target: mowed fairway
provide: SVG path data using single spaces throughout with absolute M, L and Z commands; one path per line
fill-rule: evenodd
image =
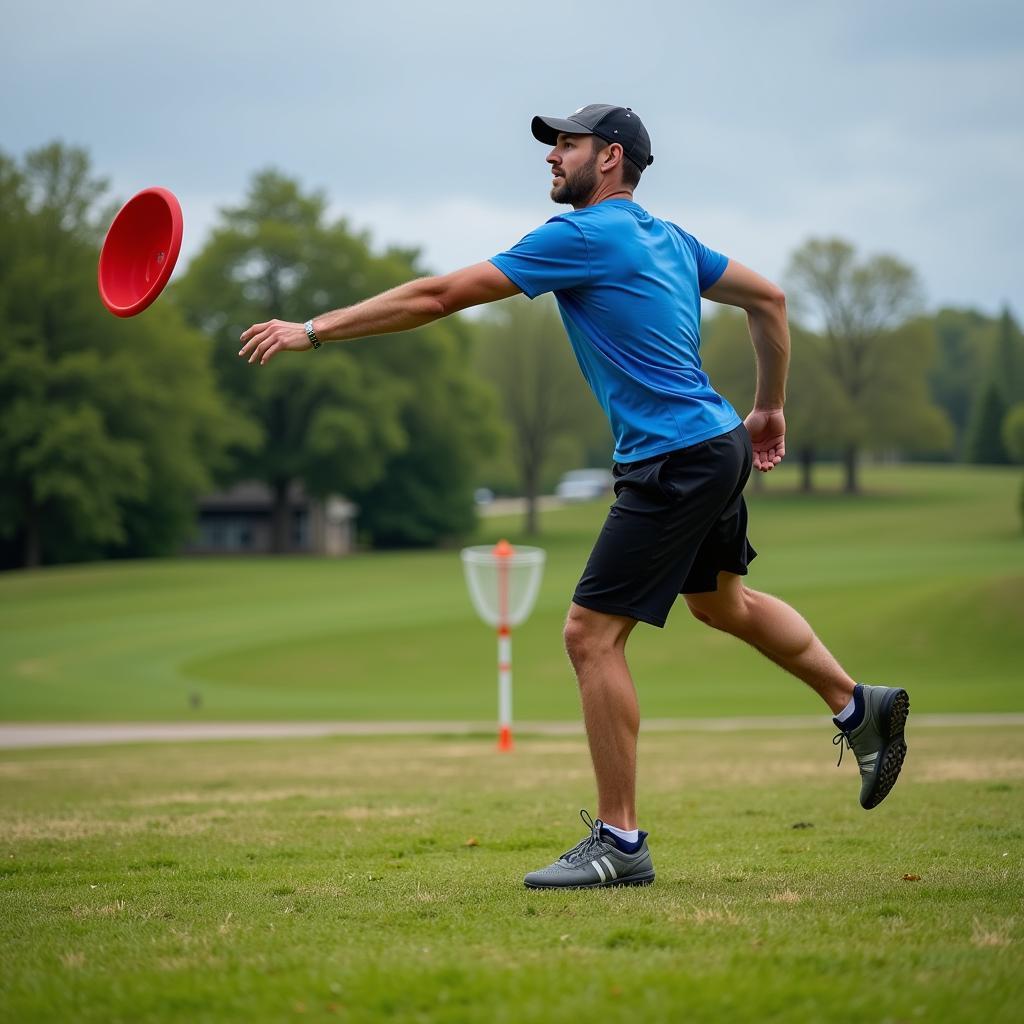
M 522 873 L 549 861 L 581 837 L 575 808 L 592 805 L 588 757 L 582 739 L 521 739 L 514 754 L 500 756 L 489 739 L 349 739 L 128 747 L 0 753 L 0 1019 L 13 1022 L 284 1021 L 515 1022 L 626 1021 L 1017 1022 L 1024 1002 L 1024 762 L 1018 730 L 919 728 L 900 784 L 875 812 L 860 811 L 852 759 L 835 769 L 827 733 L 654 734 L 641 739 L 642 822 L 650 831 L 658 881 L 650 888 L 591 892 L 530 892 L 521 887 Z
M 93 565 L 0 575 L 0 717 L 9 721 L 209 719 L 491 719 L 495 716 L 494 639 L 469 607 L 457 551 L 365 554 L 339 561 L 303 559 L 187 560 Z M 751 569 L 750 585 L 779 594 L 799 608 L 858 679 L 908 686 L 917 711 L 1024 711 L 1024 542 L 1016 509 L 1020 471 L 894 465 L 864 471 L 866 495 L 852 500 L 835 493 L 837 473 L 826 469 L 818 474 L 828 492 L 810 499 L 791 493 L 797 477 L 792 466 L 775 471 L 764 494 L 751 494 L 751 539 L 761 553 Z M 817 700 L 744 645 L 695 623 L 679 602 L 665 631 L 641 626 L 629 647 L 645 716 L 821 713 Z M 514 638 L 516 716 L 523 719 L 569 719 L 578 716 L 577 698 L 559 636 L 568 601 L 607 507 L 601 502 L 544 514 L 548 566 L 535 614 Z M 478 541 L 492 543 L 502 534 L 520 542 L 517 520 L 483 520 Z
M 653 888 L 577 893 L 526 892 L 521 875 L 552 860 L 581 837 L 576 808 L 595 807 L 584 739 L 520 736 L 513 754 L 496 754 L 493 736 L 173 744 L 0 752 L 0 1020 L 121 1022 L 326 1020 L 419 1022 L 708 1021 L 1018 1021 L 1024 997 L 1024 765 L 1019 728 L 913 727 L 902 781 L 878 810 L 862 812 L 853 758 L 836 770 L 829 731 L 655 732 L 640 737 L 641 824 L 649 830 L 658 879 Z M 0 581 L 0 706 L 5 720 L 494 719 L 493 636 L 473 618 L 455 551 L 361 556 L 338 562 L 291 559 L 110 564 L 5 575 Z M 1024 546 L 1014 510 L 1018 473 L 934 467 L 871 470 L 863 499 L 787 495 L 785 474 L 753 500 L 754 584 L 795 602 L 861 679 L 907 685 L 916 711 L 1024 711 Z M 811 694 L 735 641 L 702 628 L 679 607 L 667 630 L 638 629 L 630 648 L 646 716 L 823 713 Z M 516 704 L 521 719 L 577 718 L 577 701 L 559 638 L 566 604 L 605 508 L 599 503 L 545 515 L 550 562 L 536 614 L 516 637 Z M 516 522 L 484 521 L 480 540 L 516 535 Z

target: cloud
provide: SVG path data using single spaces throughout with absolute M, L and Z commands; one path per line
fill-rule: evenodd
M 253 172 L 270 165 L 329 195 L 335 209 L 384 240 L 423 248 L 426 263 L 441 270 L 487 257 L 551 215 L 543 150 L 528 134 L 532 113 L 565 113 L 589 101 L 612 101 L 633 105 L 651 129 L 656 160 L 636 197 L 651 209 L 771 274 L 782 270 L 791 248 L 808 235 L 843 234 L 865 251 L 889 250 L 920 269 L 933 302 L 973 303 L 991 309 L 1007 298 L 1024 312 L 1024 285 L 1016 270 L 1023 227 L 1018 178 L 1024 159 L 1024 111 L 1018 99 L 1024 70 L 1024 6 L 999 0 L 962 4 L 917 0 L 848 4 L 787 0 L 771 5 L 731 0 L 700 6 L 638 0 L 626 12 L 610 0 L 568 0 L 557 6 L 522 0 L 515 14 L 472 0 L 416 5 L 390 0 L 358 5 L 310 0 L 296 6 L 251 2 L 105 0 L 101 6 L 41 0 L 8 11 L 0 89 L 5 98 L 3 148 L 18 155 L 55 137 L 90 147 L 98 173 L 112 177 L 122 195 L 159 182 L 179 193 L 186 213 L 186 259 L 212 222 L 216 206 L 240 202 Z

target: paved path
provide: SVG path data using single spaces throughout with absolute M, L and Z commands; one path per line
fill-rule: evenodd
M 496 730 L 493 722 L 443 721 L 369 722 L 319 721 L 315 722 L 180 722 L 158 723 L 0 723 L 0 749 L 129 743 L 340 736 L 412 736 L 490 734 Z M 690 731 L 709 732 L 729 732 L 746 730 L 819 729 L 832 727 L 830 718 L 813 716 L 760 717 L 649 719 L 641 723 L 644 732 Z M 911 720 L 913 728 L 932 727 L 1024 727 L 1024 714 L 916 714 Z M 515 729 L 516 735 L 583 735 L 580 721 L 517 722 Z
M 485 505 L 477 505 L 477 514 L 483 518 L 512 515 L 522 515 L 526 513 L 527 502 L 525 498 L 518 497 L 510 498 L 497 498 Z M 565 506 L 566 502 L 555 496 L 546 495 L 538 497 L 537 502 L 539 511 L 561 508 Z

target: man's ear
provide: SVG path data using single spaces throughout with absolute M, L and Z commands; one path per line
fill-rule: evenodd
M 611 143 L 607 146 L 602 158 L 601 165 L 602 170 L 610 170 L 621 163 L 623 156 L 623 147 L 618 143 Z

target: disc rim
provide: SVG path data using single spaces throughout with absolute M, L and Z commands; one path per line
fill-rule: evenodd
M 107 231 L 101 248 L 97 271 L 97 280 L 101 300 L 108 311 L 122 318 L 134 316 L 148 308 L 162 292 L 174 270 L 181 246 L 183 235 L 183 218 L 180 204 L 176 196 L 168 189 L 157 185 L 142 190 L 134 195 L 121 207 Z M 171 216 L 171 235 L 165 259 L 151 286 L 144 295 L 129 304 L 120 304 L 112 298 L 105 287 L 104 270 L 109 261 L 108 242 L 123 219 L 129 215 L 130 208 L 144 197 L 151 195 L 159 197 L 167 207 Z

